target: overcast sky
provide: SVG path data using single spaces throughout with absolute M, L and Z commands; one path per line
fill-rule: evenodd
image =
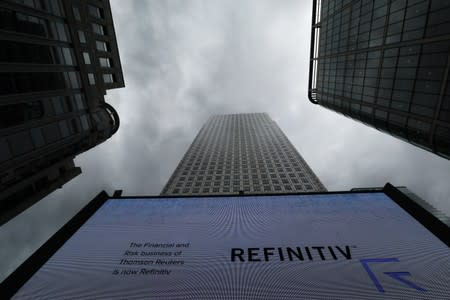
M 110 193 L 117 189 L 124 189 L 124 195 L 155 195 L 159 193 L 204 122 L 212 114 L 254 112 L 267 112 L 278 124 L 304 158 L 329 190 L 347 190 L 353 187 L 383 186 L 387 182 L 397 185 L 404 185 L 450 216 L 450 161 L 444 159 L 319 106 L 312 105 L 307 98 L 309 48 L 311 17 L 311 1 L 211 1 L 149 1 L 137 0 L 131 1 L 111 0 L 113 13 L 126 87 L 108 92 L 107 101 L 117 109 L 121 120 L 119 131 L 108 141 L 77 157 L 76 164 L 82 168 L 82 174 L 16 218 L 0 228 L 0 281 L 10 273 L 88 202 L 103 189 Z

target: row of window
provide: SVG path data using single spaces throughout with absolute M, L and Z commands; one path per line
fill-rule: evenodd
M 186 181 L 187 182 L 191 182 L 195 181 L 199 182 L 206 181 L 219 181 L 223 180 L 227 181 L 234 180 L 242 180 L 246 181 L 251 179 L 255 181 L 263 180 L 271 178 L 273 180 L 280 180 L 291 178 L 291 180 L 299 178 L 304 182 L 308 181 L 305 174 L 301 172 L 295 173 L 277 173 L 273 172 L 267 173 L 257 175 L 257 174 L 250 175 L 245 173 L 238 173 L 233 175 L 235 176 L 227 175 L 215 174 L 207 176 L 200 175 L 195 177 L 192 173 L 189 177 L 181 176 L 176 180 L 181 183 Z
M 339 95 L 343 95 L 350 98 L 370 97 L 372 100 L 376 94 L 379 98 L 390 99 L 394 97 L 401 97 L 404 101 L 411 99 L 412 94 L 426 94 L 433 99 L 434 95 L 440 95 L 441 81 L 417 78 L 418 79 L 411 78 L 405 79 L 401 78 L 380 78 L 380 80 L 367 78 L 354 79 L 352 84 L 344 84 L 334 80 L 326 81 L 318 81 L 317 87 L 321 92 Z
M 238 181 L 232 181 L 214 182 L 210 181 L 200 182 L 201 181 L 183 183 L 179 182 L 175 185 L 176 188 L 187 187 L 208 187 L 212 186 L 216 187 L 225 186 L 230 186 L 232 183 L 235 187 L 241 185 L 246 186 L 250 185 L 250 183 L 254 186 L 263 185 L 267 185 L 271 184 L 275 186 L 280 184 L 289 185 L 294 185 L 299 184 L 302 182 L 305 184 L 310 184 L 311 182 L 305 179 L 301 181 L 297 179 L 287 180 L 289 179 L 284 179 L 280 180 L 276 179 L 270 180 L 258 180 L 257 181 L 253 180 L 252 181 L 246 180 L 241 181 L 237 180 Z
M 22 93 L 46 91 L 64 89 L 68 88 L 73 89 L 77 89 L 81 88 L 81 80 L 78 72 L 42 72 L 20 73 L 4 72 L 6 73 L 0 73 L 0 95 L 9 94 Z
M 0 129 L 6 128 L 23 124 L 30 121 L 40 119 L 45 116 L 47 117 L 75 111 L 83 111 L 86 107 L 84 96 L 81 94 L 76 94 L 72 96 L 58 96 L 37 100 L 30 102 L 17 103 L 5 105 L 0 105 Z
M 104 19 L 104 13 L 103 9 L 94 5 L 90 4 L 88 4 L 87 8 L 89 17 L 93 17 L 99 19 Z M 76 21 L 80 21 L 82 20 L 80 10 L 81 9 L 77 6 L 73 6 L 72 9 L 74 17 Z
M 270 144 L 275 144 L 272 142 L 277 141 L 276 145 L 283 141 L 283 145 L 288 143 L 286 138 L 277 134 L 273 132 L 267 132 L 264 134 L 259 134 L 253 133 L 249 130 L 248 134 L 239 133 L 241 134 L 226 133 L 222 130 L 223 131 L 214 130 L 210 130 L 205 132 L 202 138 L 197 138 L 196 141 L 198 143 L 208 144 L 218 146 L 230 148 L 229 145 L 233 145 L 233 148 L 244 148 L 248 146 L 259 146 L 261 143 L 269 145 Z
M 263 153 L 260 149 L 256 148 L 245 152 L 240 155 L 233 155 L 233 151 L 226 154 L 222 152 L 220 154 L 198 153 L 195 155 L 188 155 L 185 159 L 185 166 L 203 166 L 219 164 L 220 165 L 232 165 L 232 164 L 256 166 L 256 165 L 272 167 L 281 167 L 284 165 L 285 167 L 296 166 L 298 165 L 298 161 L 295 156 L 283 149 L 274 150 L 269 152 L 268 151 Z
M 331 109 L 338 110 L 351 117 L 372 125 L 381 130 L 388 132 L 393 135 L 409 141 L 416 144 L 421 147 L 428 149 L 432 148 L 429 142 L 430 140 L 430 134 L 431 124 L 423 121 L 396 114 L 391 112 L 389 113 L 385 111 L 377 110 L 373 116 L 370 108 L 359 107 L 355 104 L 343 103 L 343 107 L 337 107 L 336 105 L 327 103 L 325 106 L 329 106 Z M 441 139 L 440 142 L 443 149 L 448 149 L 448 141 L 443 143 Z M 435 146 L 437 143 L 435 139 Z
M 372 103 L 380 106 L 406 112 L 410 111 L 411 113 L 429 117 L 433 117 L 437 108 L 437 104 L 439 100 L 439 95 L 433 94 L 427 94 L 418 92 L 414 93 L 396 90 L 392 91 L 393 90 L 378 89 L 378 97 L 358 94 L 351 94 L 347 98 L 341 96 L 336 93 L 330 95 L 319 93 L 320 99 L 328 103 L 333 103 L 338 106 L 347 101 L 360 101 L 368 103 Z
M 99 57 L 99 63 L 101 67 L 106 68 L 111 68 L 112 66 L 112 62 L 110 58 L 103 57 Z M 88 52 L 83 52 L 84 63 L 87 64 L 91 64 L 90 56 Z
M 205 169 L 209 167 L 214 167 L 216 164 L 221 167 L 241 166 L 245 168 L 249 167 L 254 168 L 258 167 L 262 168 L 267 167 L 272 168 L 291 167 L 299 165 L 299 160 L 293 156 L 281 155 L 282 151 L 281 149 L 279 153 L 277 153 L 254 155 L 248 153 L 244 153 L 241 157 L 235 155 L 234 160 L 229 153 L 226 159 L 222 156 L 206 155 L 195 156 L 197 157 L 188 156 L 184 161 L 184 168 L 190 168 Z M 258 149 L 254 149 L 255 152 L 259 153 Z
M 268 170 L 272 169 L 280 171 L 285 171 L 290 172 L 293 168 L 297 169 L 299 165 L 297 162 L 296 167 L 292 164 L 285 164 L 284 167 L 280 164 L 274 165 L 269 163 L 263 164 L 265 163 L 254 164 L 248 165 L 244 163 L 235 162 L 234 164 L 225 163 L 220 161 L 216 163 L 205 164 L 191 166 L 187 165 L 183 165 L 183 170 L 187 171 L 198 171 L 215 170 L 213 169 L 221 170 L 225 169 L 226 170 L 233 170 L 231 169 L 237 170 L 241 169 L 244 170 L 253 169 L 257 169 L 261 172 L 267 169 Z
M 97 40 L 95 41 L 96 49 L 99 51 L 104 52 L 108 52 L 110 51 L 110 47 L 108 42 Z M 84 44 L 88 42 L 87 41 L 84 31 L 80 30 L 77 31 L 78 35 L 78 38 L 80 42 L 80 43 Z
M 99 51 L 104 52 L 108 52 L 110 51 L 110 47 L 109 43 L 104 41 L 97 40 L 95 41 L 96 49 Z M 83 44 L 86 44 L 87 42 L 86 36 L 84 31 L 80 30 L 77 31 L 79 42 Z
M 286 156 L 278 155 L 274 152 L 271 157 L 269 154 L 258 155 L 260 156 L 248 154 L 250 160 L 247 160 L 245 155 L 238 159 L 236 156 L 234 160 L 230 158 L 231 154 L 226 160 L 223 155 L 219 157 L 206 154 L 197 154 L 195 157 L 187 155 L 188 158 L 184 158 L 183 170 L 190 171 L 188 170 L 197 171 L 213 170 L 217 167 L 218 170 L 223 169 L 231 170 L 232 168 L 237 169 L 255 169 L 265 170 L 266 168 L 270 169 L 274 169 L 276 168 L 285 171 L 299 166 L 299 161 L 292 156 Z M 259 152 L 256 148 L 254 151 Z
M 189 149 L 196 152 L 191 155 L 198 155 L 202 156 L 207 155 L 211 156 L 212 155 L 216 157 L 220 154 L 222 156 L 226 154 L 228 158 L 229 157 L 244 159 L 248 156 L 254 158 L 259 156 L 272 154 L 278 151 L 283 151 L 282 156 L 294 156 L 296 152 L 290 145 L 283 143 L 283 141 L 279 140 L 276 142 L 282 143 L 282 146 L 275 146 L 271 141 L 269 144 L 267 137 L 253 141 L 250 141 L 244 145 L 238 146 L 231 145 L 238 142 L 229 140 L 226 145 L 209 145 L 205 143 L 195 141 L 193 147 Z
M 61 0 L 6 0 L 8 1 L 23 5 L 37 9 L 40 9 L 55 15 L 58 16 L 64 16 L 64 10 L 62 5 Z
M 218 187 L 205 187 L 201 188 L 197 187 L 191 188 L 185 188 L 181 189 L 179 188 L 175 188 L 168 194 L 191 194 L 214 193 L 223 193 L 244 191 L 245 192 L 271 192 L 294 191 L 312 191 L 313 187 L 310 185 L 303 186 L 301 185 L 293 185 L 295 186 L 287 185 L 284 186 L 280 185 L 271 186 L 269 185 L 263 185 L 261 186 L 243 186 L 242 188 L 239 186 L 225 186 L 220 188 Z
M 68 42 L 70 41 L 70 36 L 68 33 L 67 25 L 63 23 L 25 14 L 1 8 L 0 11 L 0 29 L 39 36 L 54 39 L 61 41 Z
M 256 149 L 254 151 L 259 155 L 251 154 L 247 151 L 240 153 L 235 153 L 236 155 L 227 152 L 227 158 L 220 156 L 216 156 L 208 154 L 195 156 L 195 157 L 187 155 L 184 161 L 184 165 L 191 168 L 194 166 L 203 169 L 207 168 L 209 166 L 215 166 L 216 164 L 219 166 L 242 166 L 246 168 L 251 167 L 251 168 L 260 167 L 286 167 L 298 166 L 299 162 L 298 158 L 293 156 L 283 155 L 281 149 L 278 153 L 262 154 Z
M 427 99 L 427 97 L 420 97 L 414 98 L 413 102 L 407 103 L 396 101 L 387 101 L 386 103 L 377 101 L 376 105 L 381 108 L 389 109 L 392 112 L 391 119 L 397 118 L 398 119 L 400 115 L 395 114 L 395 111 L 399 111 L 413 114 L 409 119 L 411 123 L 415 124 L 421 120 L 414 119 L 414 114 L 420 116 L 425 117 L 429 119 L 435 116 L 436 103 L 435 101 L 432 107 Z M 386 121 L 388 120 L 388 113 L 382 110 L 378 110 L 377 107 L 373 108 L 369 106 L 343 99 L 342 100 L 335 97 L 320 96 L 321 101 L 324 105 L 331 106 L 335 109 L 344 113 L 348 113 L 355 118 L 361 113 L 372 116 L 372 114 L 378 119 Z M 401 116 L 402 120 L 406 123 L 406 116 Z
M 204 180 L 209 181 L 216 180 L 214 181 L 227 180 L 241 180 L 239 179 L 247 180 L 251 179 L 256 180 L 259 178 L 265 179 L 270 178 L 274 179 L 279 178 L 289 178 L 287 177 L 294 178 L 299 177 L 303 178 L 307 176 L 301 172 L 296 173 L 281 173 L 279 174 L 275 173 L 265 174 L 255 175 L 249 176 L 251 175 L 238 173 L 233 175 L 225 175 L 223 176 L 219 174 L 214 176 L 194 176 L 196 174 L 189 174 L 193 176 L 181 176 L 177 179 L 180 181 L 196 181 L 194 180 L 203 181 Z
M 15 42 L 11 41 L 1 41 L 0 48 L 0 58 L 3 61 L 30 63 L 50 63 L 71 65 L 75 64 L 73 49 L 65 47 L 55 47 Z M 55 22 L 33 16 L 28 15 L 8 10 L 0 9 L 0 29 L 10 30 L 20 32 L 39 35 L 64 41 L 70 41 L 66 24 L 59 22 Z M 96 49 L 100 51 L 106 52 L 110 51 L 108 42 L 103 41 L 96 41 Z M 110 59 L 102 56 L 99 60 L 101 67 L 109 68 L 112 64 Z M 86 43 L 86 37 L 83 31 L 79 30 L 78 37 L 81 43 Z M 94 32 L 98 31 L 105 32 L 102 25 L 93 23 Z M 108 75 L 106 81 L 110 81 L 111 77 Z
M 20 63 L 51 64 L 74 65 L 75 63 L 73 48 L 53 46 L 32 44 L 12 41 L 0 40 L 0 62 Z
M 280 160 L 282 161 L 287 160 L 292 162 L 296 161 L 297 154 L 295 152 L 280 148 L 276 149 L 268 148 L 262 146 L 258 147 L 254 146 L 246 148 L 230 149 L 217 149 L 222 151 L 218 154 L 213 154 L 210 152 L 203 152 L 201 153 L 195 152 L 195 156 L 191 155 L 186 156 L 191 160 L 196 159 L 198 164 L 200 161 L 197 159 L 202 158 L 205 164 L 210 158 L 214 161 L 219 161 L 217 160 L 226 161 L 230 163 L 241 161 L 251 164 L 256 163 L 262 163 L 267 161 L 267 158 L 271 158 L 276 163 Z M 208 147 L 205 145 L 200 145 L 204 148 Z M 262 148 L 264 148 L 264 153 L 262 149 Z M 208 150 L 212 152 L 212 149 Z M 266 160 L 261 160 L 264 158 Z
M 104 83 L 109 84 L 113 83 L 117 80 L 115 80 L 115 75 L 110 73 L 104 73 L 106 74 L 102 74 L 102 78 Z M 88 73 L 88 80 L 90 85 L 94 85 L 96 84 L 95 77 L 94 73 Z
M 446 34 L 447 32 L 441 30 L 444 23 L 450 22 L 450 8 L 444 9 L 449 11 L 446 13 L 442 11 L 432 12 L 427 15 L 428 1 L 418 3 L 416 2 L 408 2 L 408 7 L 406 7 L 406 1 L 399 1 L 392 3 L 389 16 L 387 14 L 387 3 L 380 3 L 379 6 L 375 2 L 373 10 L 370 2 L 366 4 L 360 9 L 361 2 L 356 2 L 353 6 L 348 8 L 343 12 L 338 12 L 327 18 L 321 23 L 319 56 L 327 55 L 345 51 L 377 46 L 382 45 L 384 38 L 384 29 L 386 18 L 389 20 L 385 42 L 387 44 L 404 41 L 419 39 L 433 36 Z M 397 2 L 404 3 L 396 8 Z M 428 17 L 428 24 L 425 23 Z M 350 19 L 350 9 L 352 14 Z
M 225 166 L 218 164 L 217 168 L 214 166 L 210 166 L 206 168 L 183 168 L 183 173 L 199 174 L 202 175 L 206 173 L 210 174 L 211 172 L 231 174 L 232 173 L 236 173 L 240 172 L 245 173 L 262 173 L 260 174 L 269 173 L 274 173 L 276 172 L 281 173 L 292 172 L 293 170 L 298 171 L 302 171 L 301 167 L 283 167 L 285 168 L 280 167 L 276 168 L 263 166 L 253 167 L 242 166 L 238 165 L 230 166 Z
M 67 120 L 63 120 L 55 122 L 39 127 L 34 128 L 16 133 L 10 136 L 6 137 L 0 139 L 0 163 L 15 157 L 26 154 L 39 148 L 53 143 L 65 138 L 72 136 L 81 130 L 85 131 L 89 130 L 90 127 L 87 115 L 82 115 L 79 120 L 78 118 Z

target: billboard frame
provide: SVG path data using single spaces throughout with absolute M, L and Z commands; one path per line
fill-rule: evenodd
M 168 196 L 155 195 L 153 196 L 122 196 L 120 191 L 116 191 L 111 197 L 103 190 L 51 237 L 0 284 L 0 295 L 10 298 L 57 252 L 63 245 L 66 241 L 70 239 L 97 210 L 109 199 L 137 199 L 202 198 L 239 197 L 298 195 L 323 195 L 334 194 L 383 193 L 398 205 L 418 222 L 450 248 L 450 225 L 437 217 L 431 212 L 423 207 L 398 188 L 389 183 L 382 188 L 356 189 L 349 191 L 323 192 L 301 193 L 282 193 L 260 194 L 240 194 L 218 195 L 190 195 Z

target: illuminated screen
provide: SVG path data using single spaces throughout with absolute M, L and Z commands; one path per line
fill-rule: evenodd
M 53 299 L 151 299 L 381 299 L 450 299 L 450 249 L 383 193 L 355 193 L 349 194 L 298 195 L 188 198 L 110 199 L 46 262 L 16 294 L 14 298 Z

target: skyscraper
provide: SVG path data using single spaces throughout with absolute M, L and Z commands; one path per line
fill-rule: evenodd
M 446 158 L 450 158 L 450 87 L 449 83 L 450 51 L 450 2 L 437 0 L 430 1 L 404 0 L 360 0 L 326 1 L 314 0 L 313 7 L 310 65 L 309 92 L 310 101 L 360 121 Z
M 124 83 L 109 1 L 65 0 L 6 0 L 0 2 L 0 225 L 82 172 L 75 166 L 73 160 L 75 156 L 105 141 L 117 131 L 119 126 L 119 118 L 113 107 L 105 102 L 104 96 L 108 89 L 123 87 Z
M 226 194 L 242 192 L 247 193 L 271 193 L 312 192 L 327 191 L 323 185 L 274 121 L 265 113 L 254 113 L 250 114 L 213 115 L 201 129 L 164 188 L 161 195 L 177 195 Z

